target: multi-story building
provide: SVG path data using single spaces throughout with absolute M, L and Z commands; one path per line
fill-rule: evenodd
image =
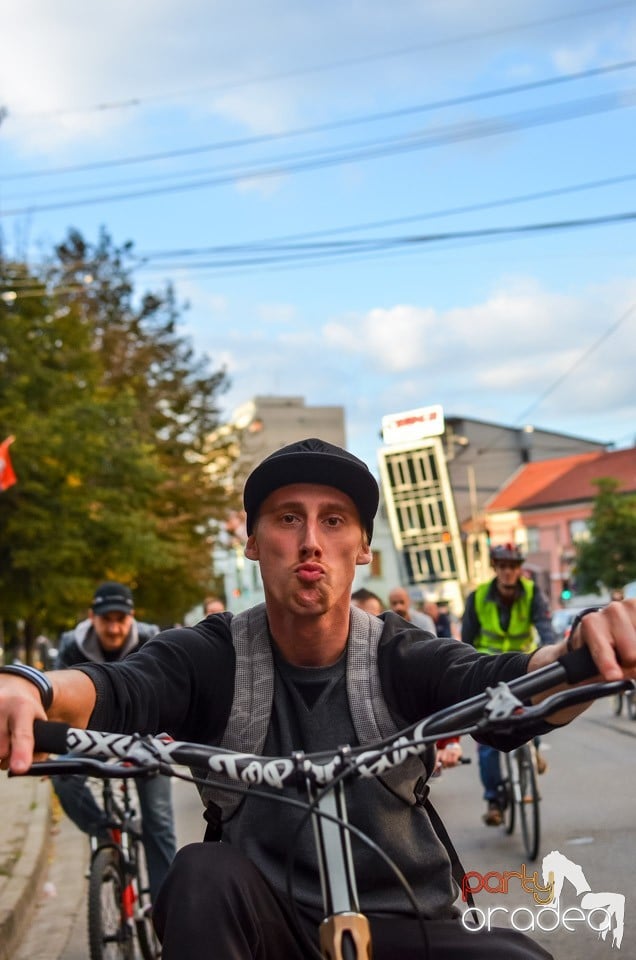
M 389 522 L 403 572 L 403 579 L 415 599 L 430 595 L 449 599 L 457 609 L 462 610 L 465 593 L 489 576 L 489 533 L 484 516 L 484 506 L 519 467 L 534 461 L 544 461 L 570 454 L 604 452 L 605 445 L 596 441 L 526 426 L 521 428 L 505 426 L 465 417 L 446 416 L 439 405 L 388 415 L 383 419 L 383 437 L 385 444 L 379 451 L 380 471 Z

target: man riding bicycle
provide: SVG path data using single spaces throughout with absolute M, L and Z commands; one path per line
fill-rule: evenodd
M 56 665 L 58 669 L 66 669 L 85 662 L 102 663 L 119 661 L 140 648 L 159 632 L 157 626 L 136 619 L 132 591 L 122 583 L 107 581 L 98 586 L 93 597 L 88 618 L 61 635 Z M 173 817 L 170 779 L 161 777 L 136 781 L 142 820 L 142 837 L 145 851 L 151 897 L 154 901 L 176 851 L 176 840 Z M 84 776 L 72 775 L 57 775 L 52 777 L 53 786 L 65 813 L 80 829 L 102 842 L 108 840 L 108 821 L 105 813 L 95 800 Z
M 520 653 L 486 657 L 463 643 L 431 637 L 389 612 L 377 618 L 349 604 L 356 565 L 368 563 L 379 487 L 365 464 L 345 450 L 313 438 L 286 446 L 265 459 L 249 476 L 244 493 L 248 536 L 245 555 L 260 565 L 266 602 L 234 617 L 228 612 L 211 616 L 193 627 L 165 631 L 120 664 L 92 664 L 47 676 L 0 676 L 0 759 L 20 773 L 31 763 L 33 718 L 48 716 L 74 725 L 124 731 L 167 732 L 175 737 L 271 755 L 337 748 L 339 744 L 368 742 L 380 721 L 411 722 L 496 684 L 553 662 L 565 652 L 565 643 L 541 649 L 531 656 Z M 163 945 L 163 960 L 200 960 L 211 944 L 217 957 L 306 960 L 286 890 L 285 866 L 299 811 L 267 799 L 224 796 L 210 783 L 205 789 L 210 836 L 226 841 L 192 844 L 179 851 L 157 901 L 154 916 Z M 391 871 L 365 847 L 353 841 L 362 907 L 370 919 L 375 960 L 452 957 L 508 960 L 547 957 L 545 951 L 514 930 L 469 931 L 460 923 L 449 855 L 413 791 L 425 772 L 420 762 L 417 769 L 404 763 L 401 783 L 356 780 L 348 793 L 350 821 L 369 835 L 399 864 L 413 889 L 425 920 L 425 937 Z M 636 602 L 626 601 L 588 616 L 571 639 L 575 647 L 587 642 L 601 674 L 609 680 L 636 674 Z M 310 827 L 297 843 L 294 896 L 300 923 L 316 944 L 322 897 Z M 566 723 L 584 708 L 576 706 L 552 716 L 553 723 Z M 515 746 L 519 737 L 496 736 L 491 741 L 502 748 Z M 552 725 L 541 721 L 536 732 L 546 732 Z
M 467 599 L 462 622 L 462 640 L 473 645 L 479 651 L 492 654 L 512 651 L 531 652 L 536 647 L 535 630 L 542 645 L 554 644 L 554 637 L 546 602 L 541 592 L 533 581 L 522 576 L 523 554 L 517 544 L 507 543 L 493 546 L 490 551 L 490 559 L 495 575 L 494 579 L 479 586 Z M 483 819 L 488 826 L 499 826 L 503 821 L 503 812 L 500 800 L 502 777 L 499 751 L 486 744 L 478 744 L 479 767 L 487 808 Z M 546 766 L 542 756 L 536 751 L 538 773 L 544 772 Z

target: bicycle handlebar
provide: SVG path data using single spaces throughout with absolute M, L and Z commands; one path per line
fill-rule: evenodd
M 266 757 L 227 750 L 223 748 L 131 734 L 106 733 L 69 727 L 65 724 L 36 720 L 34 726 L 36 752 L 59 754 L 71 752 L 93 759 L 115 759 L 137 766 L 118 769 L 110 764 L 110 776 L 134 776 L 131 769 L 155 772 L 164 764 L 182 764 L 193 767 L 207 767 L 211 773 L 222 773 L 235 782 L 250 785 L 265 785 L 281 789 L 291 783 L 303 788 L 308 781 L 318 787 L 326 787 L 344 772 L 367 778 L 379 776 L 411 755 L 419 754 L 440 737 L 521 728 L 563 707 L 607 696 L 636 687 L 633 681 L 602 682 L 561 690 L 535 705 L 524 705 L 521 701 L 563 683 L 579 683 L 599 673 L 586 647 L 567 654 L 553 663 L 435 713 L 382 741 L 357 747 L 343 746 L 335 752 L 307 753 L 299 751 L 288 757 Z M 45 772 L 37 762 L 31 769 L 34 774 Z M 50 761 L 47 767 L 58 764 L 64 761 Z M 85 763 L 81 757 L 72 762 Z

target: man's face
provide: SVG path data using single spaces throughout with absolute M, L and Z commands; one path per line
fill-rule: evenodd
M 205 605 L 204 612 L 206 616 L 209 615 L 224 612 L 225 610 L 225 606 L 221 600 L 214 600 L 208 601 Z
M 511 560 L 496 560 L 493 565 L 498 586 L 503 589 L 510 589 L 516 585 L 520 578 L 522 567 L 522 563 Z
M 389 602 L 391 610 L 405 619 L 409 619 L 408 614 L 410 603 L 408 594 L 404 589 L 396 588 L 389 593 Z
M 110 652 L 116 651 L 122 648 L 132 626 L 134 614 L 117 611 L 111 611 L 102 615 L 96 615 L 91 612 L 90 618 L 103 650 Z
M 297 615 L 322 615 L 340 601 L 348 607 L 356 565 L 370 563 L 371 555 L 357 509 L 351 498 L 336 488 L 324 485 L 300 483 L 282 487 L 270 494 L 261 506 L 254 529 L 246 544 L 245 553 L 248 558 L 259 562 L 268 604 L 275 604 L 279 610 Z
M 357 602 L 358 607 L 371 615 L 378 616 L 383 612 L 383 607 L 380 601 L 374 597 L 369 597 Z

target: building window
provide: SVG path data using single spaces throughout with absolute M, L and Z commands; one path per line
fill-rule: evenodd
M 589 541 L 590 535 L 587 520 L 580 520 L 574 520 L 569 523 L 570 538 L 572 543 Z
M 540 551 L 540 529 L 537 527 L 529 527 L 526 529 L 527 547 L 527 553 L 535 553 Z

